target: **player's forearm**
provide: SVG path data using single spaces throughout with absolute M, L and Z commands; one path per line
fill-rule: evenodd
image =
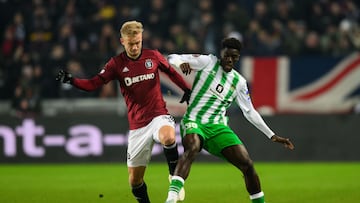
M 254 109 L 247 112 L 244 112 L 244 115 L 246 119 L 262 132 L 270 139 L 275 134 L 267 125 L 258 112 Z
M 89 79 L 84 79 L 74 78 L 72 82 L 72 85 L 79 89 L 86 91 L 93 91 L 97 89 L 104 84 L 104 83 L 99 76 L 94 76 L 93 78 Z

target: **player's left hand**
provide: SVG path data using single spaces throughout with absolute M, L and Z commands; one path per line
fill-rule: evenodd
M 290 140 L 289 138 L 285 138 L 275 135 L 274 134 L 271 138 L 271 139 L 273 142 L 277 142 L 283 144 L 285 148 L 287 148 L 291 150 L 293 150 L 295 148 L 293 144 Z
M 190 89 L 186 89 L 188 90 L 185 90 L 183 95 L 180 101 L 180 103 L 182 103 L 186 101 L 187 104 L 189 104 L 189 102 L 191 94 L 191 90 Z

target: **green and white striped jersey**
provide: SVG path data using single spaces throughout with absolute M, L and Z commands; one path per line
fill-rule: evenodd
M 168 58 L 170 64 L 178 68 L 179 68 L 181 63 L 189 63 L 192 70 L 196 71 L 194 82 L 188 108 L 183 119 L 187 119 L 205 124 L 223 124 L 227 125 L 226 111 L 230 106 L 234 100 L 240 108 L 247 119 L 269 137 L 275 134 L 270 130 L 261 117 L 253 107 L 246 82 L 246 81 L 237 71 L 233 70 L 229 72 L 225 72 L 219 63 L 219 59 L 213 55 L 202 55 L 182 54 L 184 55 L 171 54 Z

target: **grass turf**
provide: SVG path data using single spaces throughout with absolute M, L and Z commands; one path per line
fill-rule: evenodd
M 128 185 L 126 164 L 67 164 L 11 165 L 1 164 L 0 169 L 0 203 L 11 203 L 89 203 L 135 203 Z M 360 198 L 360 166 L 359 162 L 349 163 L 330 163 L 256 163 L 256 168 L 261 180 L 267 203 L 301 203 L 324 202 L 328 203 L 351 202 L 359 202 Z M 250 202 L 241 173 L 229 164 L 223 163 L 200 163 L 194 162 L 190 175 L 185 185 L 186 191 L 186 203 L 207 203 Z M 165 201 L 167 193 L 168 184 L 167 165 L 158 163 L 151 163 L 147 170 L 145 178 L 152 203 L 160 203 Z

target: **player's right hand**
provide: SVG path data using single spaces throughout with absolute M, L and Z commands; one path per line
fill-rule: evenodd
M 56 80 L 62 82 L 62 83 L 66 83 L 71 84 L 73 79 L 72 75 L 66 71 L 64 70 L 60 70 L 58 73 L 57 77 L 56 75 Z
M 291 150 L 294 150 L 295 147 L 293 143 L 291 142 L 289 138 L 285 138 L 275 135 L 274 134 L 271 138 L 271 139 L 273 142 L 277 142 L 283 144 L 285 148 L 287 148 Z

